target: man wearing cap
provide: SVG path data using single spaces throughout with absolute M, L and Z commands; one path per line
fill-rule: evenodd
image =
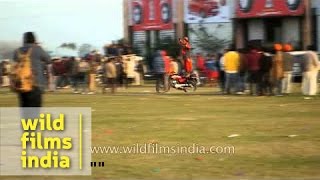
M 282 80 L 282 93 L 285 94 L 290 94 L 291 92 L 292 75 L 293 69 L 293 59 L 294 57 L 290 54 L 288 52 L 292 51 L 293 48 L 292 47 L 290 44 L 284 44 L 283 47 L 283 65 L 284 77 Z

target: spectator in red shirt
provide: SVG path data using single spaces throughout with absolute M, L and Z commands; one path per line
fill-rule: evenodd
M 258 89 L 258 78 L 260 67 L 260 62 L 262 55 L 258 50 L 257 48 L 251 48 L 251 49 L 247 55 L 247 61 L 249 75 L 250 93 L 252 95 L 257 95 Z
M 205 60 L 203 56 L 199 53 L 197 53 L 196 57 L 196 61 L 197 69 L 200 73 L 205 71 Z

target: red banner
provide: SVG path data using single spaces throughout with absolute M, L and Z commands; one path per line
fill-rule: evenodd
M 280 16 L 299 16 L 304 14 L 305 8 L 304 4 L 304 0 L 237 0 L 236 11 L 236 16 L 239 18 L 265 17 Z
M 172 10 L 172 0 L 132 0 L 132 13 L 133 29 L 134 31 L 155 30 L 166 30 L 173 29 L 173 24 L 172 20 L 173 16 Z

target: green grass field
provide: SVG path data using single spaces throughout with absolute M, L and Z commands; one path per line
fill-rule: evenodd
M 201 88 L 196 93 L 188 94 L 174 90 L 167 94 L 156 95 L 153 87 L 140 87 L 118 92 L 117 94 L 75 95 L 68 91 L 46 94 L 44 98 L 44 107 L 92 107 L 92 142 L 94 146 L 120 145 L 129 146 L 137 143 L 141 144 L 153 142 L 162 145 L 190 145 L 194 143 L 205 146 L 235 146 L 235 154 L 93 154 L 93 161 L 104 161 L 106 166 L 102 168 L 93 168 L 93 177 L 50 177 L 50 179 L 169 179 L 286 179 L 291 178 L 312 179 L 320 179 L 320 96 L 307 100 L 297 93 L 288 97 L 267 97 L 229 96 L 215 95 L 213 88 Z M 16 94 L 8 93 L 3 90 L 0 93 L 0 107 L 6 107 L 17 106 Z M 49 179 L 43 177 L 0 177 L 4 179 Z M 240 134 L 238 137 L 228 138 L 232 134 Z M 298 135 L 292 138 L 288 135 Z

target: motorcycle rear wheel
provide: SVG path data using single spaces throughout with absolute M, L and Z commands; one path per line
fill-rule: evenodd
M 190 83 L 190 86 L 189 87 L 185 87 L 184 90 L 186 93 L 189 92 L 195 92 L 197 89 L 197 82 L 196 81 L 192 81 L 188 83 Z
M 166 89 L 162 83 L 161 85 L 157 86 L 156 87 L 156 92 L 159 93 L 163 93 L 167 92 Z

